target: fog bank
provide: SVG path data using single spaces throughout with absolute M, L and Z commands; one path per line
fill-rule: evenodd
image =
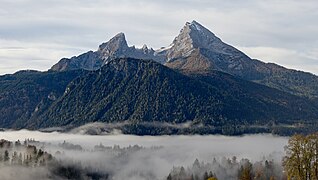
M 235 155 L 238 159 L 247 158 L 253 161 L 258 161 L 265 158 L 280 162 L 283 155 L 284 147 L 287 143 L 288 137 L 280 137 L 266 134 L 264 135 L 249 135 L 238 137 L 220 136 L 216 135 L 200 136 L 144 136 L 122 135 L 112 135 L 98 136 L 74 134 L 68 134 L 55 132 L 49 133 L 34 131 L 20 130 L 22 131 L 10 131 L 0 132 L 0 138 L 15 141 L 19 139 L 31 138 L 46 143 L 43 148 L 54 155 L 59 150 L 63 155 L 59 157 L 64 160 L 74 161 L 79 161 L 85 166 L 92 167 L 100 171 L 111 172 L 114 174 L 114 179 L 123 179 L 128 177 L 138 179 L 164 179 L 169 173 L 174 166 L 191 166 L 196 159 L 201 161 L 212 162 L 213 158 L 231 157 Z M 101 145 L 107 147 L 113 147 L 118 144 L 121 147 L 127 147 L 137 145 L 144 148 L 132 148 L 121 152 L 120 156 L 116 151 L 94 151 L 95 145 Z M 79 145 L 84 149 L 80 150 L 67 149 L 60 146 L 64 141 L 75 145 Z

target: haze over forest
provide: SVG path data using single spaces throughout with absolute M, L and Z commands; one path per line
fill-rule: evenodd
M 173 167 L 187 167 L 192 165 L 196 159 L 205 163 L 212 163 L 215 157 L 221 164 L 224 158 L 231 158 L 235 155 L 239 161 L 243 158 L 247 158 L 253 162 L 268 160 L 272 160 L 280 166 L 282 158 L 284 155 L 284 147 L 287 143 L 288 138 L 269 135 L 251 135 L 239 137 L 213 136 L 144 136 L 119 135 L 95 136 L 75 134 L 51 133 L 45 133 L 34 131 L 20 130 L 22 131 L 12 131 L 0 132 L 0 137 L 12 141 L 17 141 L 19 138 L 22 143 L 26 138 L 35 139 L 34 144 L 61 160 L 63 164 L 75 164 L 72 162 L 79 162 L 84 167 L 90 167 L 95 171 L 102 173 L 110 173 L 116 179 L 149 179 L 150 176 L 156 179 L 166 179 Z M 35 177 L 45 177 L 45 169 L 38 168 L 37 170 L 23 170 L 23 178 L 27 177 L 31 179 Z M 96 150 L 96 146 L 100 147 L 125 148 L 131 147 L 131 149 L 125 150 L 125 156 L 117 156 L 111 149 L 102 151 Z M 22 176 L 18 174 L 8 173 L 8 179 L 12 180 Z M 14 172 L 14 169 L 7 168 L 0 171 L 1 174 L 7 171 Z M 222 177 L 222 172 L 216 172 L 218 177 Z M 63 154 L 60 157 L 55 153 L 59 151 Z M 212 171 L 218 169 L 209 169 Z

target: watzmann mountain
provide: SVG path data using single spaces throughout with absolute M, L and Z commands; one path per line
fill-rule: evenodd
M 59 127 L 72 128 L 94 122 L 102 122 L 111 124 L 125 133 L 140 134 L 178 134 L 197 133 L 202 134 L 209 133 L 236 134 L 258 132 L 272 132 L 286 134 L 297 132 L 310 132 L 317 128 L 318 112 L 318 77 L 309 73 L 288 69 L 281 66 L 252 59 L 237 49 L 225 43 L 213 33 L 198 23 L 194 21 L 185 25 L 178 35 L 168 47 L 155 50 L 144 45 L 141 49 L 128 45 L 124 34 L 120 33 L 107 42 L 100 45 L 97 51 L 90 51 L 75 57 L 62 59 L 47 72 L 29 71 L 21 71 L 11 75 L 0 76 L 0 126 L 4 128 L 26 128 L 33 129 Z
M 197 22 L 195 21 L 189 23 L 187 22 L 180 32 L 169 47 L 156 50 L 150 49 L 146 46 L 141 49 L 136 49 L 134 46 L 128 47 L 124 34 L 120 33 L 106 43 L 102 44 L 96 52 L 91 51 L 76 57 L 69 59 L 63 59 L 58 63 L 52 67 L 52 70 L 59 71 L 74 69 L 79 69 L 94 70 L 98 69 L 112 59 L 119 58 L 128 57 L 140 59 L 151 59 L 163 64 L 171 68 L 176 69 L 188 74 L 204 74 L 215 70 L 225 72 L 240 78 L 258 83 L 284 91 L 292 94 L 314 98 L 318 98 L 318 77 L 310 73 L 289 69 L 283 67 L 272 63 L 265 63 L 258 60 L 252 59 L 242 52 L 235 48 L 225 43 L 213 33 Z

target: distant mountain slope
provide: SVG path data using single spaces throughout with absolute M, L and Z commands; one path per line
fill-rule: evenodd
M 205 74 L 207 71 L 216 70 L 228 73 L 244 79 L 266 85 L 292 94 L 318 98 L 318 77 L 309 73 L 288 69 L 272 63 L 265 63 L 261 61 L 252 59 L 237 49 L 223 42 L 210 31 L 195 21 L 191 23 L 187 23 L 180 32 L 173 42 L 170 49 L 167 50 L 167 61 L 166 66 L 189 73 Z
M 204 74 L 204 73 L 215 70 L 225 72 L 244 79 L 255 82 L 284 91 L 295 95 L 304 96 L 312 98 L 318 98 L 318 77 L 309 73 L 288 69 L 272 63 L 265 63 L 258 60 L 252 59 L 242 52 L 235 48 L 225 43 L 213 33 L 196 21 L 190 23 L 186 23 L 185 25 L 169 47 L 156 50 L 150 49 L 146 46 L 140 49 L 133 47 L 128 47 L 124 34 L 120 33 L 109 41 L 100 45 L 97 51 L 90 51 L 81 55 L 69 59 L 65 58 L 61 60 L 50 69 L 54 71 L 61 71 L 78 69 L 95 70 L 99 69 L 113 59 L 128 57 L 140 59 L 152 59 L 165 65 L 171 68 L 177 69 L 183 72 L 188 73 Z
M 47 109 L 50 105 L 64 93 L 66 87 L 70 81 L 84 73 L 81 69 L 77 71 L 57 72 L 49 72 L 25 71 L 21 71 L 16 73 L 12 75 L 8 75 L 0 76 L 0 127 L 4 128 L 15 127 L 20 127 L 24 126 L 27 121 L 35 114 Z
M 66 93 L 54 102 L 50 108 L 29 121 L 26 126 L 34 128 L 41 128 L 59 126 L 77 126 L 96 121 L 103 122 L 122 122 L 127 120 L 132 123 L 155 122 L 183 123 L 189 121 L 195 124 L 201 123 L 205 125 L 222 126 L 229 124 L 249 124 L 286 123 L 290 124 L 302 120 L 315 120 L 318 116 L 318 106 L 307 99 L 295 96 L 261 85 L 236 78 L 230 75 L 215 71 L 205 76 L 200 75 L 186 76 L 153 61 L 124 58 L 111 60 L 101 69 L 76 79 L 67 88 Z

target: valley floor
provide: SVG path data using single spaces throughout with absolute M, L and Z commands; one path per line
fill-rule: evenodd
M 0 137 L 14 142 L 18 140 L 34 145 L 53 155 L 58 165 L 55 165 L 53 169 L 49 166 L 48 171 L 54 174 L 56 170 L 64 172 L 66 174 L 73 174 L 69 172 L 83 172 L 83 177 L 91 177 L 92 173 L 96 179 L 167 179 L 187 174 L 196 172 L 200 180 L 207 173 L 220 179 L 228 179 L 231 175 L 234 179 L 239 176 L 238 171 L 240 166 L 248 162 L 253 164 L 262 163 L 265 168 L 265 163 L 271 162 L 275 169 L 282 169 L 281 162 L 284 155 L 284 146 L 287 145 L 288 138 L 266 134 L 235 136 L 207 135 L 203 136 L 199 135 L 188 136 L 184 135 L 165 136 L 146 136 L 124 135 L 87 135 L 55 132 L 47 133 L 36 131 L 21 130 L 19 131 L 6 131 L 0 132 Z M 225 168 L 230 165 L 225 163 L 229 159 L 233 166 L 232 172 L 225 172 L 222 168 L 215 169 L 217 163 Z M 199 170 L 192 169 L 199 164 Z M 227 173 L 230 176 L 223 176 Z M 181 168 L 185 168 L 184 173 Z M 14 152 L 11 150 L 10 155 Z M 236 159 L 234 163 L 233 158 Z

